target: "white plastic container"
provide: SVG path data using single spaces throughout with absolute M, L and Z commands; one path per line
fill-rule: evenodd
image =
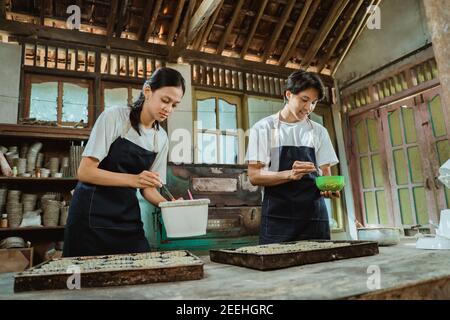
M 205 235 L 207 226 L 208 216 L 208 205 L 211 201 L 208 199 L 197 199 L 195 200 L 180 200 L 160 203 L 161 210 L 165 228 L 166 229 L 167 237 L 172 238 L 189 237 Z

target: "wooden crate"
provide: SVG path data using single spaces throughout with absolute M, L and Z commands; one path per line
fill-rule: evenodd
M 315 240 L 313 241 L 302 241 L 271 245 L 247 247 L 251 249 L 249 250 L 262 248 L 262 249 L 278 247 L 275 253 L 252 253 L 240 252 L 240 249 L 233 249 L 211 250 L 210 255 L 211 261 L 221 263 L 235 265 L 264 271 L 285 268 L 289 267 L 330 261 L 351 258 L 374 255 L 379 253 L 377 242 L 357 241 L 333 241 Z M 335 244 L 342 245 L 337 247 L 296 251 L 287 251 L 290 245 L 314 243 Z M 284 248 L 287 249 L 283 252 Z
M 68 280 L 74 279 L 74 267 L 78 267 L 80 278 L 80 288 L 118 286 L 176 281 L 194 280 L 203 279 L 203 261 L 188 251 L 171 251 L 169 252 L 158 252 L 99 256 L 55 259 L 45 262 L 15 276 L 14 291 L 18 292 L 38 290 L 68 289 Z M 182 261 L 175 258 L 175 254 L 187 258 Z M 151 262 L 152 266 L 143 266 L 138 263 Z M 121 260 L 121 264 L 114 263 Z M 174 259 L 169 261 L 164 259 Z
M 32 267 L 33 265 L 33 248 L 13 248 L 9 249 L 0 249 L 0 273 L 13 272 L 20 272 Z

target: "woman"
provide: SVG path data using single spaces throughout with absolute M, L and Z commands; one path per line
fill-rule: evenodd
M 320 193 L 315 184 L 315 178 L 321 173 L 325 175 L 331 175 L 331 166 L 339 163 L 327 131 L 323 126 L 309 120 L 308 115 L 313 112 L 316 105 L 324 96 L 324 87 L 319 77 L 315 74 L 302 71 L 297 71 L 290 75 L 286 84 L 285 98 L 287 102 L 281 112 L 263 119 L 254 125 L 250 132 L 249 143 L 249 148 L 247 156 L 249 177 L 252 184 L 263 187 L 262 217 L 260 235 L 260 244 L 265 244 L 312 239 L 330 239 L 329 221 L 327 211 L 323 197 L 340 197 L 339 193 L 326 192 Z
M 160 68 L 154 72 L 150 79 L 146 81 L 139 99 L 129 108 L 113 108 L 105 110 L 97 120 L 85 149 L 78 171 L 79 182 L 74 192 L 69 211 L 68 221 L 66 226 L 63 253 L 65 257 L 145 252 L 151 249 L 144 235 L 136 189 L 140 190 L 145 199 L 155 205 L 167 200 L 156 190 L 165 182 L 168 150 L 168 140 L 166 132 L 158 125 L 166 120 L 183 97 L 185 90 L 185 81 L 178 71 L 168 68 Z

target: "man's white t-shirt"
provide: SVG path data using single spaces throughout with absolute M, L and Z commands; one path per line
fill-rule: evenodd
M 271 155 L 272 148 L 283 146 L 307 147 L 314 148 L 318 167 L 328 164 L 332 166 L 339 162 L 335 152 L 330 138 L 327 129 L 321 125 L 308 119 L 294 123 L 287 123 L 279 120 L 279 113 L 267 117 L 259 121 L 251 128 L 249 138 L 248 149 L 246 157 L 246 162 L 259 162 L 264 164 L 266 170 L 278 171 L 272 164 L 270 168 L 268 167 L 275 155 Z
M 151 167 L 146 170 L 158 172 L 163 183 L 166 183 L 167 162 L 168 154 L 168 135 L 162 127 L 157 130 L 153 128 L 145 128 L 140 124 L 140 136 L 131 126 L 129 118 L 130 112 L 130 108 L 126 107 L 116 107 L 106 109 L 98 118 L 93 128 L 87 144 L 83 153 L 83 157 L 92 157 L 97 159 L 101 162 L 108 154 L 111 145 L 120 136 L 149 151 L 158 153 Z

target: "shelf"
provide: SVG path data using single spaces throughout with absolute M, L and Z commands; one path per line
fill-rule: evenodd
M 49 126 L 29 125 L 1 124 L 0 125 L 0 136 L 23 137 L 42 139 L 69 140 L 87 140 L 91 132 L 91 129 L 80 129 L 65 127 L 53 127 Z
M 25 241 L 36 242 L 47 242 L 63 241 L 64 237 L 65 226 L 47 227 L 43 227 L 34 227 L 12 228 L 0 228 L 0 240 L 10 237 L 22 237 Z
M 73 178 L 46 178 L 26 177 L 9 177 L 1 176 L 0 179 L 0 183 L 3 182 L 58 182 L 73 183 L 77 183 L 79 179 Z

